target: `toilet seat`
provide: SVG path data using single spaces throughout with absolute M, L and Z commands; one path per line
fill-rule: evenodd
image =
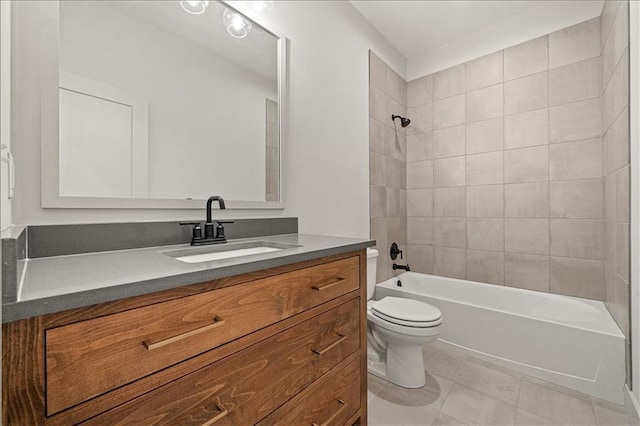
M 381 319 L 397 325 L 416 328 L 426 328 L 438 326 L 442 323 L 442 316 L 440 311 L 434 306 L 424 302 L 405 298 L 393 297 L 384 297 L 384 298 L 370 305 L 372 315 Z

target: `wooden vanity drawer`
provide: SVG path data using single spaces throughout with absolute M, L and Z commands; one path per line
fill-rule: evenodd
M 46 330 L 46 398 L 48 416 L 140 378 L 226 343 L 359 288 L 359 257 L 356 256 L 241 284 Z
M 360 346 L 359 299 L 354 299 L 249 347 L 243 351 L 225 358 L 89 420 L 86 425 L 146 424 L 250 425 L 259 421 L 352 354 L 352 358 L 359 358 L 356 353 Z
M 319 426 L 338 425 L 345 425 L 350 418 L 360 409 L 360 358 L 356 358 L 344 365 L 338 367 L 318 380 L 261 421 L 257 426 L 274 426 L 315 425 Z

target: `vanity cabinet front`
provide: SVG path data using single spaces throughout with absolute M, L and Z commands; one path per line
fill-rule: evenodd
M 137 297 L 3 324 L 3 424 L 83 424 L 94 425 L 139 424 L 219 425 L 366 424 L 366 255 L 363 250 L 193 285 Z

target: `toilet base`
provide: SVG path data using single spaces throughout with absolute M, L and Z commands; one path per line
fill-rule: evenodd
M 382 361 L 368 360 L 368 371 L 372 374 L 404 388 L 414 389 L 423 387 L 426 383 L 426 378 L 422 350 L 422 346 L 402 346 L 391 344 L 387 344 L 386 361 Z

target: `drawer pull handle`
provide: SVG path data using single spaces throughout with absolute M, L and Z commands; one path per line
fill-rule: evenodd
M 327 352 L 331 349 L 338 345 L 342 342 L 347 339 L 348 335 L 340 334 L 338 332 L 339 339 L 338 339 L 332 343 L 325 347 L 321 349 L 313 349 L 312 351 L 318 355 L 322 355 Z
M 224 408 L 221 404 L 217 404 L 217 409 L 221 412 L 218 414 L 213 418 L 204 423 L 202 426 L 209 426 L 213 424 L 228 414 L 228 410 Z
M 330 418 L 328 419 L 323 423 L 319 424 L 315 422 L 312 423 L 313 426 L 326 426 L 330 424 L 346 407 L 347 405 L 342 399 L 338 399 L 339 404 L 341 404 L 340 408 L 332 414 Z
M 345 279 L 347 278 L 337 278 L 336 280 L 327 284 L 321 285 L 313 285 L 311 288 L 314 290 L 320 291 L 328 289 L 337 285 L 347 280 Z
M 224 325 L 225 321 L 220 316 L 215 316 L 212 324 L 189 331 L 185 333 L 162 340 L 158 341 L 154 341 L 150 339 L 146 339 L 143 343 L 147 350 L 151 350 L 159 348 L 194 335 L 202 333 L 218 327 Z

